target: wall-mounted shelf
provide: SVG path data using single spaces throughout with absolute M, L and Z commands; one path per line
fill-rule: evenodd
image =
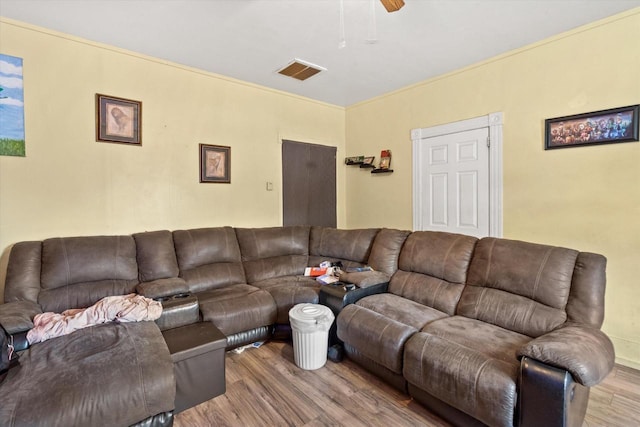
M 391 150 L 382 150 L 381 155 L 380 161 L 377 168 L 374 164 L 375 156 L 364 156 L 364 155 L 348 157 L 345 158 L 345 164 L 348 166 L 359 166 L 360 169 L 370 170 L 372 174 L 388 173 L 392 173 L 394 170 L 389 168 L 391 160 Z

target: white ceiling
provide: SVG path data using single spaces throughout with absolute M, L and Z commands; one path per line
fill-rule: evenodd
M 341 36 L 341 0 L 0 0 L 0 16 L 6 17 L 223 75 L 338 105 L 347 106 L 486 59 L 611 15 L 640 6 L 640 0 L 405 0 L 405 6 L 399 12 L 387 13 L 379 0 L 343 0 L 345 47 L 339 47 Z M 302 82 L 279 75 L 275 72 L 295 57 L 322 66 L 328 70 Z M 374 35 L 377 40 L 374 44 L 366 40 Z

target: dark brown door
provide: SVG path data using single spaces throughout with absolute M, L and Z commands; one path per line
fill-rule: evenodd
M 283 179 L 283 225 L 311 225 L 336 227 L 336 148 L 320 145 L 283 140 L 282 149 Z

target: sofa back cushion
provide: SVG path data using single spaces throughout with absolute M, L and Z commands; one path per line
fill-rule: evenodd
M 304 270 L 307 265 L 309 250 L 309 226 L 287 226 L 285 227 L 257 228 L 236 228 L 235 230 L 241 250 L 243 264 L 248 283 L 253 283 L 272 278 L 304 274 Z
M 132 234 L 136 244 L 138 272 L 140 282 L 147 282 L 162 279 L 177 277 L 179 273 L 179 269 L 173 242 L 173 237 L 170 231 L 165 230 L 161 231 L 147 232 Z
M 38 301 L 44 311 L 58 312 L 71 308 L 84 308 L 107 296 L 127 294 L 133 292 L 137 283 L 138 272 L 135 242 L 131 236 L 93 236 L 85 237 L 52 238 L 42 241 L 41 290 Z
M 382 229 L 376 234 L 367 263 L 376 271 L 381 271 L 391 276 L 397 271 L 400 252 L 406 239 L 411 233 L 411 231 L 391 229 Z
M 578 255 L 577 251 L 564 248 L 504 239 L 484 238 L 477 245 L 470 267 L 466 286 L 457 309 L 457 314 L 491 323 L 498 326 L 533 337 L 539 336 L 554 329 L 565 322 L 567 318 L 565 309 L 570 295 L 572 279 Z
M 181 277 L 186 281 L 189 288 L 193 293 L 221 287 L 232 284 L 245 283 L 245 277 L 241 262 L 240 251 L 234 230 L 230 227 L 217 227 L 186 230 L 177 230 L 172 233 Z
M 475 237 L 449 233 L 429 231 L 416 231 L 409 235 L 403 245 L 398 262 L 398 271 L 392 276 L 389 287 L 389 292 L 412 300 L 452 315 L 463 291 L 468 269 L 477 240 Z
M 379 228 L 346 230 L 327 227 L 315 226 L 311 228 L 309 248 L 309 265 L 314 266 L 323 261 L 342 261 L 345 267 L 367 265 L 375 237 L 378 234 Z

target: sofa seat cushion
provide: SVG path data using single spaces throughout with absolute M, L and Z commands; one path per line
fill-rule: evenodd
M 268 325 L 275 323 L 277 310 L 274 300 L 268 292 L 247 284 L 236 284 L 201 292 L 196 294 L 198 299 L 203 319 L 211 322 L 226 335 L 232 334 Z
M 448 316 L 447 314 L 430 307 L 420 304 L 408 299 L 389 293 L 383 293 L 369 296 L 361 299 L 356 303 L 357 305 L 373 311 L 390 319 L 410 326 L 418 330 L 422 329 L 426 325 L 431 322 Z
M 307 287 L 312 286 L 320 286 L 319 282 L 316 281 L 315 278 L 301 275 L 286 275 L 288 276 L 275 277 L 251 283 L 251 285 L 261 289 L 266 289 L 284 286 L 303 286 Z
M 319 300 L 319 285 L 311 285 L 307 286 L 282 286 L 268 289 L 268 291 L 272 296 L 276 303 L 277 307 L 277 323 L 285 324 L 289 324 L 289 312 L 296 304 L 305 303 L 318 304 Z
M 173 364 L 169 351 L 157 326 L 152 322 L 134 323 L 109 323 L 83 329 L 71 334 L 33 345 L 20 355 L 20 367 L 12 370 L 0 387 L 0 424 L 15 426 L 57 426 L 130 425 L 160 413 L 174 410 L 175 386 Z
M 268 279 L 252 284 L 255 286 L 267 290 L 271 295 L 275 301 L 277 308 L 277 314 L 276 323 L 285 324 L 289 324 L 289 310 L 295 305 L 301 303 L 310 303 L 317 304 L 319 300 L 319 290 L 321 286 L 314 278 L 302 276 L 285 276 L 281 277 Z
M 487 323 L 458 316 L 438 320 L 425 326 L 423 330 L 410 338 L 405 347 L 403 374 L 409 383 L 419 388 L 488 425 L 495 426 L 512 426 L 514 411 L 517 400 L 516 380 L 519 368 L 519 361 L 516 355 L 516 350 L 532 338 Z
M 403 352 L 405 343 L 410 336 L 418 332 L 417 328 L 398 321 L 364 307 L 354 304 L 345 307 L 340 313 L 337 320 L 337 335 L 344 342 L 372 361 L 385 367 L 396 374 L 402 374 Z

